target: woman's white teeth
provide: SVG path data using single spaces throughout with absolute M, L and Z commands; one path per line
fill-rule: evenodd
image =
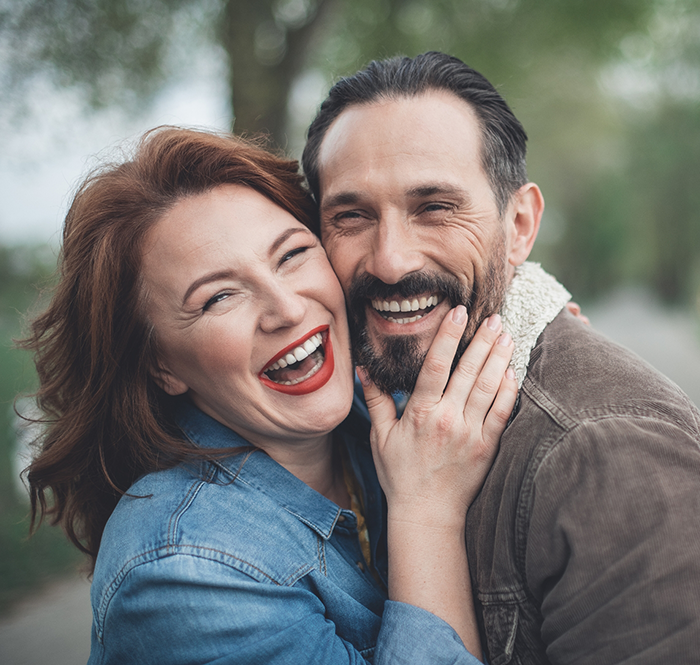
M 281 369 L 294 364 L 303 360 L 316 351 L 316 350 L 322 343 L 322 337 L 321 333 L 317 333 L 287 354 L 279 359 L 265 370 L 266 372 Z

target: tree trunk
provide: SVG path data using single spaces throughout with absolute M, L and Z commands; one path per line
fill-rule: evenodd
M 221 41 L 229 57 L 229 77 L 235 133 L 248 135 L 262 133 L 268 134 L 276 146 L 283 149 L 287 147 L 288 139 L 286 134 L 287 104 L 292 84 L 303 68 L 308 44 L 332 0 L 318 0 L 314 11 L 299 27 L 287 26 L 273 15 L 273 0 L 227 0 L 224 10 Z

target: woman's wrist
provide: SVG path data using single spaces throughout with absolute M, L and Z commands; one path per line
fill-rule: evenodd
M 467 507 L 452 505 L 446 502 L 424 501 L 409 498 L 403 501 L 392 501 L 388 502 L 387 520 L 389 525 L 394 524 L 407 528 L 415 527 L 437 531 L 445 530 L 451 532 L 457 531 L 464 532 L 465 526 Z

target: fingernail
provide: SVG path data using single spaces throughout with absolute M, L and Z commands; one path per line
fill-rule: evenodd
M 498 331 L 501 326 L 501 318 L 499 314 L 493 314 L 487 321 L 487 327 L 494 331 Z
M 362 385 L 366 386 L 370 385 L 370 380 L 366 370 L 362 367 L 357 366 L 356 371 L 357 375 Z
M 467 316 L 467 312 L 466 308 L 462 305 L 458 305 L 458 306 L 454 308 L 452 315 L 453 322 L 461 326 L 466 320 Z
M 514 380 L 516 379 L 516 375 L 514 371 L 510 366 L 506 371 L 506 378 L 510 380 Z
M 499 339 L 498 341 L 498 345 L 509 346 L 512 340 L 511 336 L 507 333 L 503 333 Z

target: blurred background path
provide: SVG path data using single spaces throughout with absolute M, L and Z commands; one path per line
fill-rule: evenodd
M 632 349 L 680 385 L 696 404 L 700 404 L 700 344 L 696 321 L 690 314 L 664 308 L 642 290 L 621 290 L 597 305 L 584 308 L 594 327 L 609 337 Z M 85 579 L 76 576 L 55 583 L 16 606 L 10 617 L 0 621 L 0 662 L 4 665 L 73 665 L 86 662 L 89 652 L 91 619 L 89 601 L 89 585 Z
M 0 662 L 4 665 L 84 665 L 89 655 L 90 645 L 91 616 L 89 595 L 90 587 L 85 578 L 76 575 L 54 583 L 24 600 L 15 607 L 9 616 L 0 622 Z

